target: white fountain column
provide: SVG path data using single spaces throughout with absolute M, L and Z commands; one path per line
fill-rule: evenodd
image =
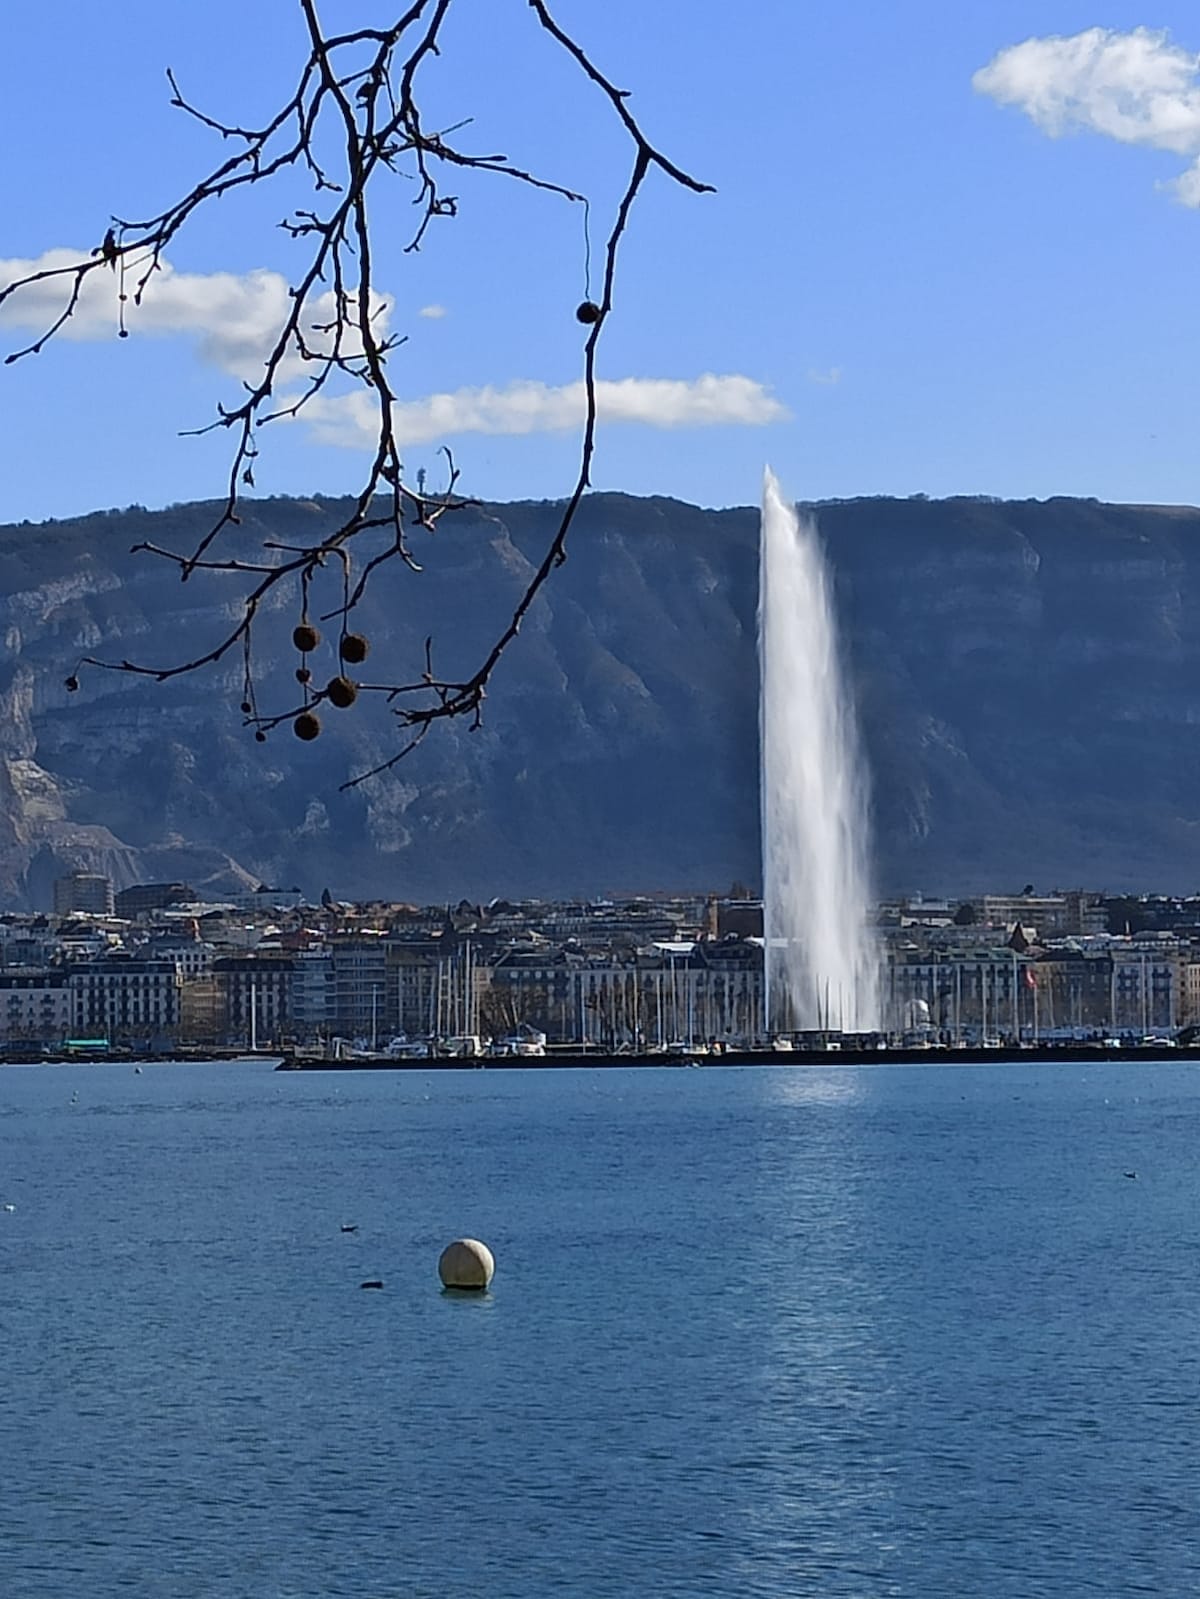
M 769 1032 L 817 1029 L 868 1031 L 879 1027 L 879 965 L 870 912 L 867 784 L 855 721 L 844 687 L 826 567 L 814 525 L 786 503 L 770 470 L 765 473 L 761 533 L 759 606 L 761 806 L 764 905 L 764 974 L 766 1021 Z

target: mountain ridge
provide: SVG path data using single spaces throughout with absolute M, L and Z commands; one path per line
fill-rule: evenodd
M 260 746 L 241 724 L 238 662 L 163 683 L 85 669 L 77 695 L 62 686 L 82 653 L 167 663 L 217 631 L 229 601 L 218 581 L 181 582 L 170 563 L 127 553 L 134 542 L 188 549 L 209 525 L 211 501 L 0 528 L 0 901 L 44 906 L 54 875 L 75 865 L 106 869 L 116 882 L 180 877 L 212 893 L 262 880 L 353 897 L 428 899 L 712 887 L 758 879 L 757 712 L 757 513 L 753 508 L 701 509 L 670 498 L 596 494 L 583 501 L 567 564 L 553 576 L 496 673 L 481 730 L 443 724 L 391 775 L 344 794 L 338 784 L 398 747 L 399 736 L 378 704 L 325 714 L 322 738 L 304 746 L 284 726 Z M 828 552 L 850 678 L 872 775 L 879 890 L 971 891 L 1032 881 L 1116 888 L 1188 888 L 1200 874 L 1200 511 L 1190 507 L 1127 507 L 1090 500 L 1009 501 L 961 496 L 946 500 L 841 499 L 812 505 Z M 398 573 L 369 592 L 359 626 L 419 677 L 428 632 L 447 674 L 470 668 L 503 621 L 550 538 L 557 502 L 524 501 L 461 512 L 420 549 L 424 574 Z M 335 514 L 339 500 L 319 496 L 247 501 L 236 546 L 305 536 Z M 257 659 L 282 708 L 294 692 L 289 607 L 265 614 Z

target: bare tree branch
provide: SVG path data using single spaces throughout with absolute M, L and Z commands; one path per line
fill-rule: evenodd
M 256 379 L 198 433 L 227 429 L 234 440 L 224 497 L 212 524 L 187 554 L 144 543 L 134 548 L 177 565 L 183 582 L 202 571 L 241 585 L 233 625 L 214 644 L 182 661 L 160 666 L 85 657 L 79 665 L 142 675 L 160 682 L 216 664 L 240 643 L 243 653 L 243 716 L 260 740 L 289 720 L 305 739 L 320 731 L 315 709 L 334 694 L 347 705 L 361 694 L 384 694 L 406 739 L 396 752 L 342 786 L 350 788 L 390 770 L 417 746 L 435 722 L 465 716 L 477 728 L 491 676 L 553 570 L 564 561 L 571 526 L 591 481 L 597 422 L 597 352 L 613 304 L 618 252 L 636 202 L 652 169 L 694 193 L 709 190 L 649 142 L 620 90 L 552 16 L 545 0 L 526 0 L 537 25 L 603 94 L 633 148 L 632 168 L 606 237 L 601 297 L 584 300 L 575 314 L 587 333 L 583 349 L 584 416 L 578 473 L 546 552 L 474 672 L 459 681 L 440 677 L 433 670 L 432 639 L 426 642 L 425 668 L 416 681 L 357 684 L 346 673 L 365 658 L 367 641 L 349 631 L 352 617 L 378 573 L 393 562 L 420 573 L 408 536 L 415 529 L 431 535 L 442 518 L 475 503 L 458 494 L 459 470 L 447 449 L 447 483 L 439 493 L 427 493 L 422 471 L 414 485 L 407 480 L 395 429 L 397 398 L 387 364 L 404 339 L 388 333 L 378 289 L 368 199 L 381 179 L 396 173 L 415 181 L 417 222 L 405 250 L 418 251 L 434 223 L 457 215 L 460 200 L 441 186 L 448 171 L 496 175 L 585 208 L 585 285 L 590 277 L 589 203 L 577 188 L 535 174 L 500 154 L 471 154 L 448 142 L 470 119 L 435 132 L 425 128 L 416 93 L 440 53 L 442 30 L 456 0 L 414 0 L 390 25 L 326 34 L 314 0 L 297 0 L 309 46 L 292 94 L 266 123 L 253 129 L 209 115 L 185 98 L 174 71 L 167 71 L 173 106 L 236 148 L 168 208 L 140 222 L 116 217 L 93 254 L 61 267 L 39 269 L 0 287 L 0 303 L 38 284 L 62 283 L 63 308 L 36 339 L 6 356 L 7 364 L 35 355 L 70 322 L 94 273 L 113 272 L 118 285 L 118 334 L 126 337 L 126 307 L 139 307 L 170 246 L 200 208 L 230 193 L 262 185 L 291 169 L 306 171 L 314 192 L 313 207 L 294 210 L 279 226 L 308 252 L 290 287 L 288 308 Z M 376 435 L 365 480 L 335 527 L 305 545 L 265 542 L 262 560 L 215 553 L 219 540 L 239 523 L 242 492 L 253 486 L 262 430 L 271 422 L 295 418 L 334 381 L 370 394 Z M 252 650 L 254 627 L 267 600 L 290 591 L 297 599 L 300 703 L 282 711 L 260 711 Z M 337 582 L 339 599 L 319 610 L 319 621 L 337 623 L 338 677 L 315 689 L 308 660 L 318 635 L 309 619 L 313 588 Z M 386 542 L 355 569 L 354 540 L 382 530 Z M 287 388 L 295 369 L 302 373 L 298 393 Z

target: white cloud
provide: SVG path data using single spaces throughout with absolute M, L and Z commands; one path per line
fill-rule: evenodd
M 148 283 L 141 306 L 126 303 L 127 324 L 136 335 L 193 337 L 201 358 L 243 380 L 256 381 L 292 305 L 287 280 L 276 272 L 193 274 L 178 272 L 165 263 Z M 518 435 L 571 429 L 583 422 L 585 397 L 582 381 L 558 387 L 521 380 L 502 387 L 465 388 L 396 404 L 396 435 L 402 444 L 422 443 L 466 433 Z M 744 376 L 707 374 L 693 380 L 645 379 L 601 380 L 597 385 L 601 420 L 659 427 L 758 425 L 784 419 L 790 414 L 762 385 Z M 369 446 L 377 436 L 373 394 L 361 388 L 345 394 L 318 394 L 300 414 L 318 442 L 357 448 Z M 57 337 L 80 341 L 114 337 L 118 323 L 118 279 L 103 267 L 87 275 L 76 310 Z M 71 294 L 71 275 L 36 282 L 0 304 L 0 326 L 34 338 L 54 322 Z M 31 273 L 72 266 L 88 253 L 58 248 L 34 260 L 0 260 L 0 285 Z M 333 299 L 328 293 L 310 308 L 305 335 L 310 348 L 324 349 L 329 337 L 315 326 L 333 319 Z M 294 352 L 281 366 L 282 380 L 295 382 L 305 366 Z M 379 298 L 376 326 L 385 331 L 393 302 Z M 445 314 L 442 306 L 428 305 L 417 314 L 434 319 Z M 345 344 L 347 354 L 358 353 L 352 337 Z M 127 291 L 132 295 L 135 280 L 127 273 Z
M 1200 207 L 1200 56 L 1171 43 L 1167 32 L 1140 27 L 1126 33 L 1095 27 L 1072 36 L 1035 37 L 1003 50 L 973 77 L 973 88 L 1004 105 L 1017 106 L 1051 137 L 1080 128 L 1130 144 L 1165 150 L 1193 159 L 1191 168 L 1169 186 L 1185 205 Z
M 404 446 L 465 434 L 520 435 L 565 430 L 579 426 L 584 418 L 585 396 L 582 381 L 556 387 L 525 380 L 502 387 L 465 388 L 395 405 L 396 438 Z M 755 426 L 788 419 L 789 411 L 760 384 L 744 376 L 707 374 L 694 380 L 646 379 L 599 380 L 596 385 L 599 421 L 636 423 L 662 428 L 732 425 Z M 319 443 L 362 449 L 375 442 L 377 423 L 373 397 L 363 390 L 340 396 L 318 395 L 302 412 Z
M 423 318 L 434 320 L 442 319 L 447 315 L 447 311 L 445 307 L 437 303 L 424 306 L 419 309 L 418 315 Z
M 809 368 L 807 375 L 808 381 L 814 384 L 824 386 L 837 386 L 842 380 L 842 369 L 836 365 L 826 369 Z
M 240 378 L 255 381 L 289 314 L 291 303 L 288 281 L 280 274 L 262 269 L 241 275 L 231 273 L 189 274 L 176 271 L 165 261 L 147 284 L 140 306 L 132 303 L 138 275 L 134 268 L 126 273 L 126 324 L 134 335 L 192 335 L 202 358 Z M 86 276 L 75 311 L 56 337 L 79 341 L 115 337 L 119 311 L 117 274 L 101 267 Z M 55 321 L 69 299 L 73 278 L 66 274 L 29 285 L 0 304 L 0 326 L 38 335 Z M 67 268 L 86 258 L 89 252 L 55 248 L 32 260 L 0 259 L 0 286 L 32 273 Z M 312 302 L 303 332 L 310 349 L 323 350 L 331 335 L 319 327 L 334 320 L 334 296 L 328 292 Z M 377 296 L 377 325 L 383 332 L 391 312 L 391 301 Z M 296 354 L 285 362 L 283 377 L 293 378 L 304 368 Z M 358 354 L 360 346 L 352 336 L 343 343 L 347 354 Z

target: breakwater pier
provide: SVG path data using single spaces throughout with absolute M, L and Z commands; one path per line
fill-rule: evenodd
M 998 1065 L 1044 1061 L 1057 1064 L 1146 1063 L 1158 1060 L 1200 1061 L 1200 1045 L 1109 1041 L 1005 1045 L 999 1047 L 894 1045 L 885 1047 L 756 1048 L 732 1049 L 717 1053 L 616 1053 L 597 1050 L 548 1050 L 545 1054 L 526 1056 L 386 1056 L 380 1055 L 320 1056 L 299 1052 L 283 1052 L 277 1071 L 420 1071 L 473 1069 L 530 1070 L 629 1068 L 813 1067 L 910 1065 Z

